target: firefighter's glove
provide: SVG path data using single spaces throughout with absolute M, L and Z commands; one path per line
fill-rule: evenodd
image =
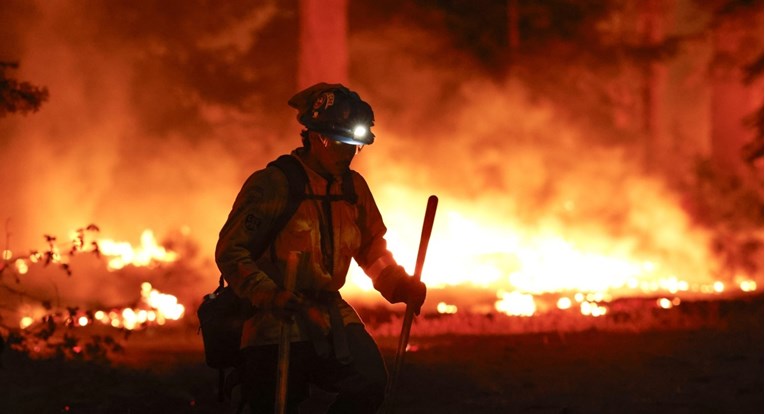
M 270 311 L 279 319 L 286 321 L 291 321 L 293 315 L 302 307 L 302 299 L 293 293 L 278 286 L 271 280 L 267 280 L 260 284 L 257 289 L 258 303 L 258 307 L 265 310 Z
M 302 307 L 302 300 L 292 292 L 279 288 L 276 292 L 272 304 L 272 311 L 277 318 L 287 321 L 291 321 L 294 314 Z
M 413 277 L 407 275 L 399 280 L 394 290 L 392 303 L 406 302 L 408 306 L 412 306 L 416 315 L 419 315 L 422 305 L 425 301 L 427 290 L 426 285 Z

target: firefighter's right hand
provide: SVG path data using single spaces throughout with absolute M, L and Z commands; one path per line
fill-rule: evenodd
M 413 309 L 415 314 L 419 315 L 422 306 L 425 300 L 427 292 L 427 288 L 424 283 L 404 273 L 404 275 L 398 282 L 394 290 L 393 299 L 392 303 L 404 302 Z
M 294 314 L 300 309 L 302 301 L 292 292 L 281 288 L 277 288 L 272 301 L 272 313 L 280 319 L 291 321 Z
M 286 290 L 278 286 L 271 280 L 263 281 L 257 288 L 256 299 L 256 306 L 264 310 L 272 312 L 277 318 L 288 321 L 292 321 L 292 316 L 298 311 L 303 301 L 292 292 Z

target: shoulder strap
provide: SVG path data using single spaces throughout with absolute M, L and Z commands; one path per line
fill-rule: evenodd
M 355 190 L 352 171 L 348 170 L 343 177 L 343 181 L 342 186 L 343 196 L 345 200 L 352 204 L 356 204 L 358 197 Z
M 302 202 L 306 197 L 305 187 L 308 181 L 308 178 L 300 162 L 291 155 L 282 155 L 267 165 L 279 168 L 284 174 L 287 180 L 288 186 L 288 195 L 285 207 L 277 218 L 264 239 L 264 242 L 258 251 L 253 252 L 255 257 L 262 255 L 273 243 L 279 233 L 295 213 Z M 222 274 L 219 281 L 219 288 L 224 288 L 224 279 Z
M 308 178 L 306 173 L 299 161 L 294 157 L 290 155 L 282 155 L 267 165 L 274 166 L 280 169 L 284 174 L 288 183 L 288 196 L 286 206 L 280 215 L 276 220 L 267 240 L 273 240 L 276 236 L 284 227 L 297 210 L 299 206 L 306 197 L 305 188 L 308 182 Z

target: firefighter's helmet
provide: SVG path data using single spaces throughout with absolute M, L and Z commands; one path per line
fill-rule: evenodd
M 297 119 L 306 129 L 320 133 L 340 142 L 355 145 L 368 145 L 374 142 L 374 135 L 371 131 L 374 121 L 374 116 L 371 106 L 360 98 L 358 94 L 339 84 L 318 83 L 296 94 L 288 101 L 289 105 L 298 111 Z

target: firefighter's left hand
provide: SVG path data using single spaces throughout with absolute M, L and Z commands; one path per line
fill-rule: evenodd
M 425 300 L 427 292 L 427 288 L 425 284 L 411 276 L 406 277 L 401 279 L 396 286 L 394 293 L 394 302 L 405 302 L 408 306 L 412 306 L 416 315 L 419 315 L 422 306 Z

